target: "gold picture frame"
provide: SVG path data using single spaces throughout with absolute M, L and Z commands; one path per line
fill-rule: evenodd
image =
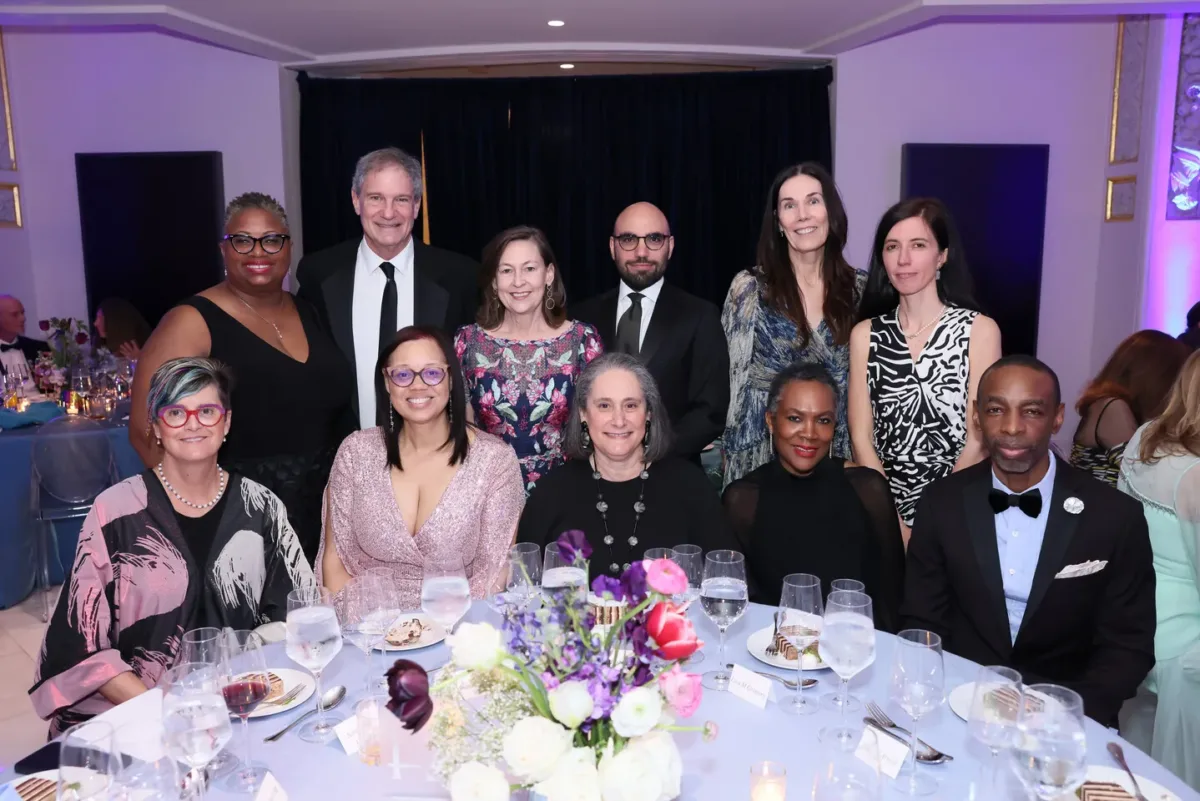
M 19 228 L 23 226 L 18 184 L 0 184 L 0 227 Z
M 1105 211 L 1105 220 L 1110 222 L 1115 221 L 1129 221 L 1134 220 L 1136 196 L 1136 175 L 1131 175 L 1116 177 L 1107 178 Z
M 17 166 L 9 87 L 7 76 L 6 60 L 3 43 L 3 29 L 0 29 L 0 93 L 2 97 L 4 124 L 0 129 L 3 133 L 5 140 L 0 146 L 0 170 L 7 171 L 17 171 Z
M 1130 163 L 1138 160 L 1140 151 L 1140 139 L 1149 31 L 1149 17 L 1144 15 L 1120 17 L 1118 22 L 1110 132 L 1109 165 Z

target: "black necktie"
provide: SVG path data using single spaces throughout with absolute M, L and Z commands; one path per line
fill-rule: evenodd
M 643 295 L 637 292 L 633 292 L 628 295 L 630 306 L 618 321 L 616 333 L 616 351 L 636 356 L 640 355 L 640 340 L 642 313 L 641 303 Z
M 387 279 L 382 298 L 379 333 L 379 348 L 380 352 L 394 340 L 397 331 L 398 291 L 394 276 L 395 268 L 390 262 L 382 262 L 380 267 Z
M 1040 490 L 1036 489 L 1022 494 L 1010 494 L 994 488 L 989 491 L 988 498 L 989 503 L 995 514 L 1000 514 L 1012 507 L 1017 507 L 1030 518 L 1037 518 L 1042 508 L 1042 499 Z

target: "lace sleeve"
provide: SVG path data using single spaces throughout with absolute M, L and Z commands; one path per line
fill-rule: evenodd
M 742 552 L 746 554 L 750 545 L 750 537 L 756 513 L 759 494 L 759 487 L 756 481 L 748 478 L 742 478 L 730 484 L 725 490 L 722 497 L 725 513 Z
M 1175 504 L 1183 538 L 1183 545 L 1193 570 L 1193 577 L 1200 585 L 1200 461 L 1192 464 L 1181 477 L 1175 492 Z
M 877 560 L 876 565 L 866 565 L 866 575 L 875 577 L 875 590 L 871 593 L 874 597 L 877 624 L 885 631 L 896 631 L 899 623 L 899 612 L 904 590 L 905 551 L 897 517 L 887 481 L 877 472 L 868 468 L 858 467 L 846 469 L 846 476 L 866 510 L 874 540 L 871 552 Z

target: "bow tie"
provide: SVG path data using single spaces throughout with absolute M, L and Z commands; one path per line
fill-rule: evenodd
M 6 352 L 10 350 L 21 350 L 17 344 L 10 344 L 0 343 L 0 353 Z
M 988 501 L 995 514 L 1000 514 L 1012 507 L 1017 507 L 1030 518 L 1037 518 L 1042 508 L 1042 499 L 1040 490 L 1036 489 L 1022 494 L 1010 494 L 1001 490 L 993 488 L 988 492 Z

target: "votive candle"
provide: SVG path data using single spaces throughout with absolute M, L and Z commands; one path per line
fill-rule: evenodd
M 750 774 L 750 801 L 786 801 L 786 770 L 782 764 L 766 761 L 753 765 Z

